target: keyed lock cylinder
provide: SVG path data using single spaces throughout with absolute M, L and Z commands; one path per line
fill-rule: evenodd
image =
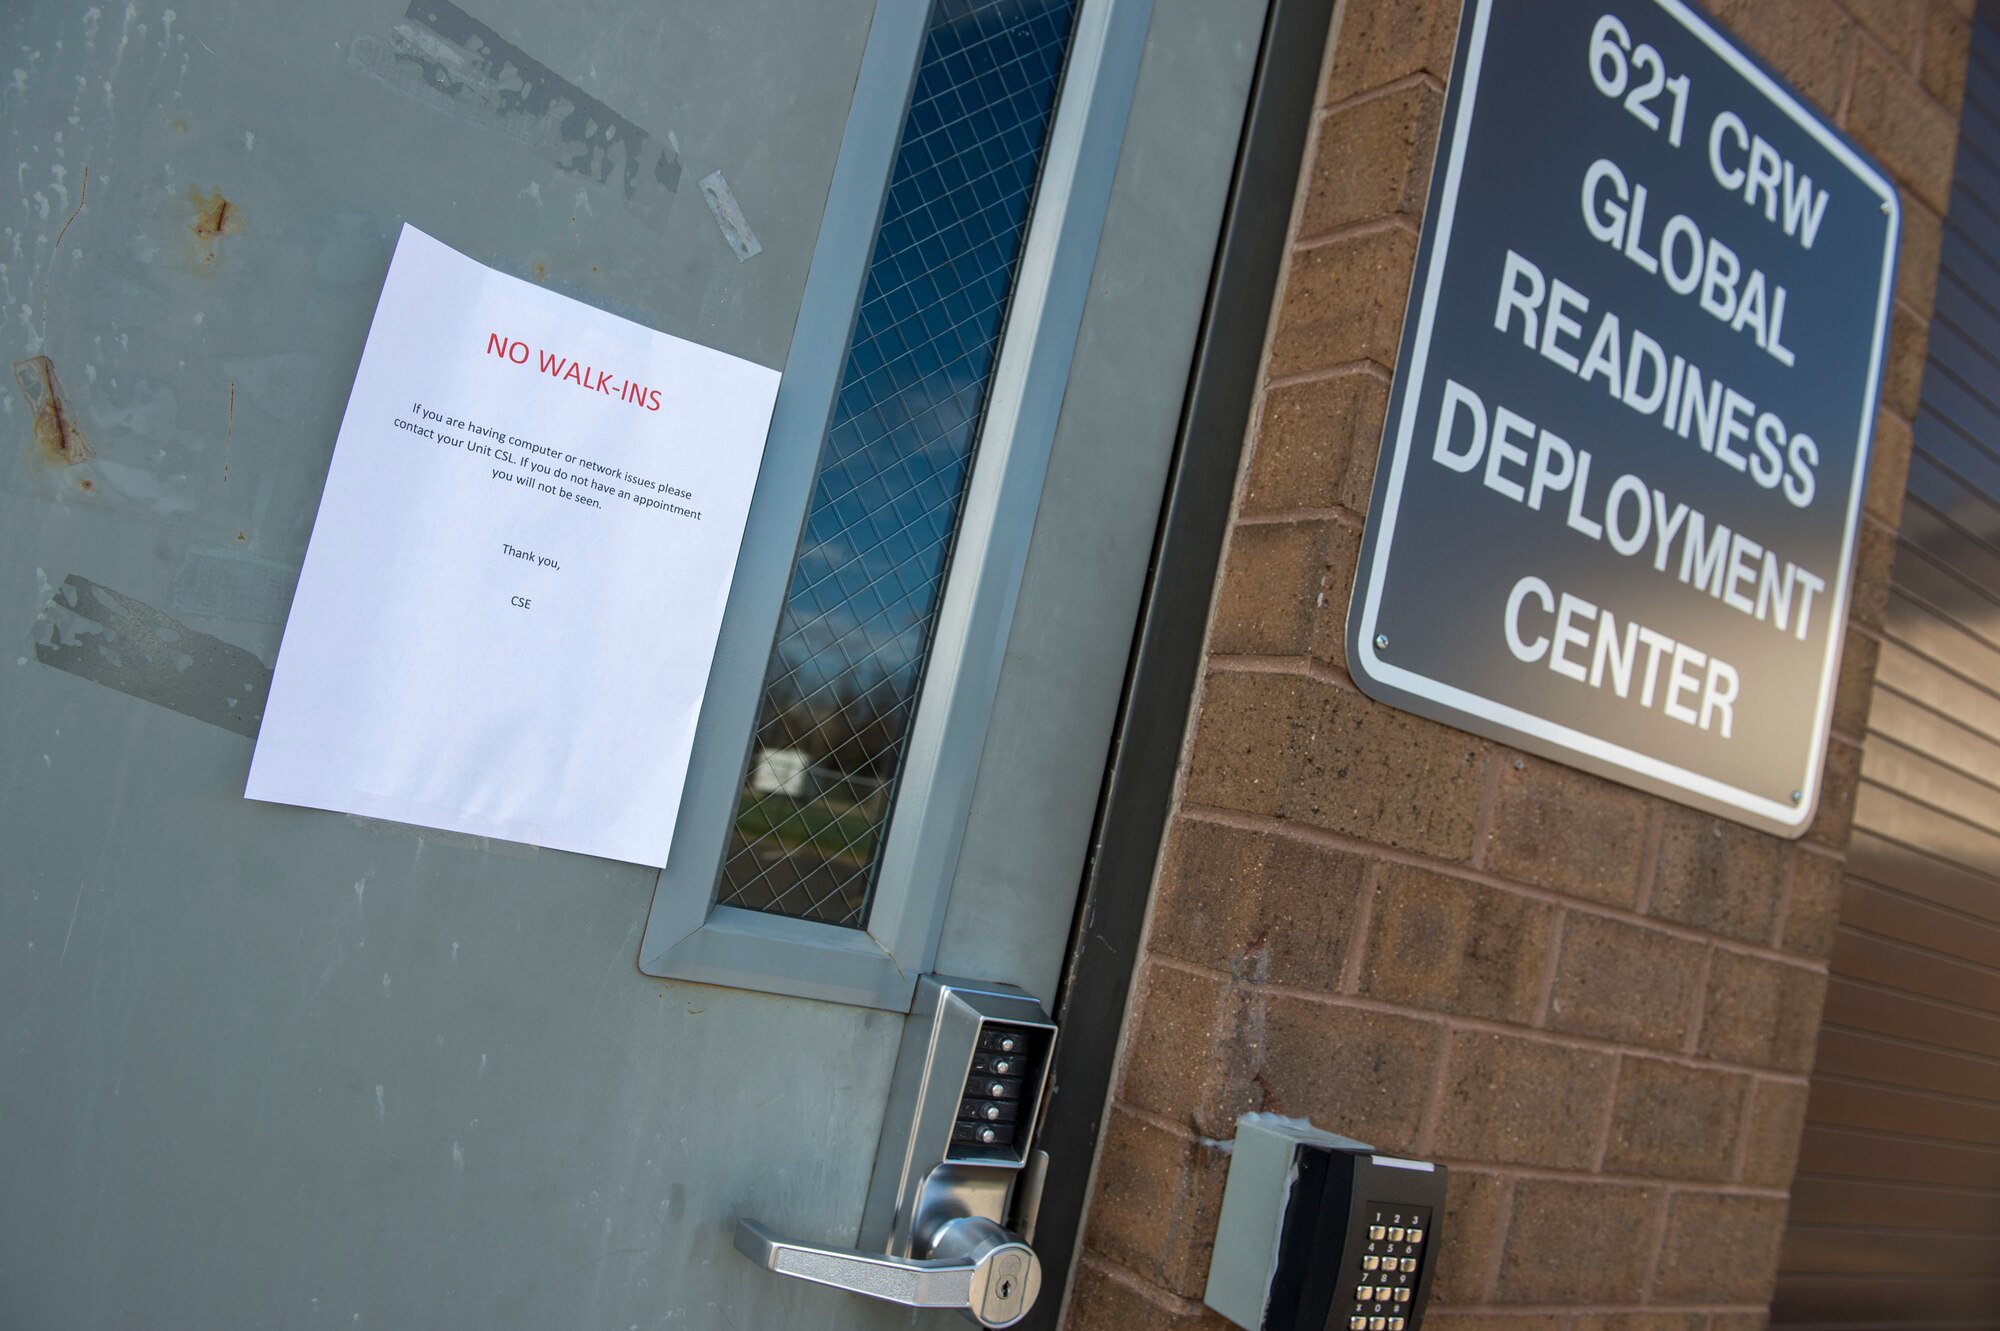
M 1032 997 L 1012 987 L 925 976 L 904 1033 L 856 1249 L 833 1248 L 781 1238 L 753 1219 L 738 1220 L 737 1250 L 773 1272 L 913 1307 L 958 1309 L 985 1328 L 1011 1327 L 1030 1311 L 1040 1290 L 1041 1270 L 1031 1244 L 1047 1156 L 1031 1146 L 1049 1070 L 1056 1029 Z

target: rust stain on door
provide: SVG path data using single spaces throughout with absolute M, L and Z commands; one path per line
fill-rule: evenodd
M 47 464 L 69 466 L 85 461 L 94 453 L 82 428 L 69 408 L 51 359 L 44 354 L 14 362 L 12 369 L 18 386 L 29 407 L 32 423 L 32 448 L 38 458 Z
M 238 205 L 223 195 L 218 187 L 207 195 L 197 186 L 190 186 L 187 199 L 194 209 L 194 219 L 190 229 L 193 245 L 193 255 L 198 268 L 205 268 L 214 264 L 217 258 L 217 245 L 223 236 L 242 233 L 244 226 L 242 212 Z

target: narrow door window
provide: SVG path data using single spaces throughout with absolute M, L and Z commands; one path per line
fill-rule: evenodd
M 1076 0 L 936 0 L 923 51 L 767 674 L 732 837 L 722 867 L 717 903 L 858 928 L 864 925 L 973 458 L 976 440 L 1072 31 Z

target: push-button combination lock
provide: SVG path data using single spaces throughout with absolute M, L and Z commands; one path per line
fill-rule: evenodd
M 773 1272 L 914 1307 L 956 1308 L 984 1327 L 1010 1327 L 1028 1314 L 1039 1292 L 1042 1272 L 1031 1244 L 1047 1157 L 1031 1146 L 1045 1091 L 1056 1029 L 1033 998 L 1010 986 L 925 977 L 920 982 L 916 1005 L 906 1025 L 856 1250 L 785 1241 L 754 1220 L 738 1220 L 737 1250 Z
M 1045 1029 L 993 1022 L 982 1028 L 952 1132 L 953 1156 L 966 1159 L 1013 1159 L 1021 1123 L 1022 1101 L 1030 1072 L 1045 1063 Z

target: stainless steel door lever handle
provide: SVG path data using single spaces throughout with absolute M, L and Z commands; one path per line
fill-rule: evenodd
M 1037 1256 L 1018 1236 L 985 1217 L 966 1216 L 940 1227 L 927 1259 L 901 1258 L 784 1240 L 755 1220 L 739 1219 L 734 1244 L 743 1255 L 775 1273 L 916 1308 L 958 1308 L 985 1328 L 1014 1326 L 1032 1308 L 1042 1280 Z
M 1043 1278 L 1031 1242 L 1049 1157 L 1033 1147 L 1033 1134 L 1048 1088 L 1056 1028 L 1033 997 L 1011 986 L 925 975 L 904 1031 L 855 1250 L 785 1240 L 754 1220 L 739 1219 L 734 1244 L 743 1255 L 774 1273 L 915 1308 L 953 1308 L 988 1329 L 1014 1326 L 1032 1310 Z

